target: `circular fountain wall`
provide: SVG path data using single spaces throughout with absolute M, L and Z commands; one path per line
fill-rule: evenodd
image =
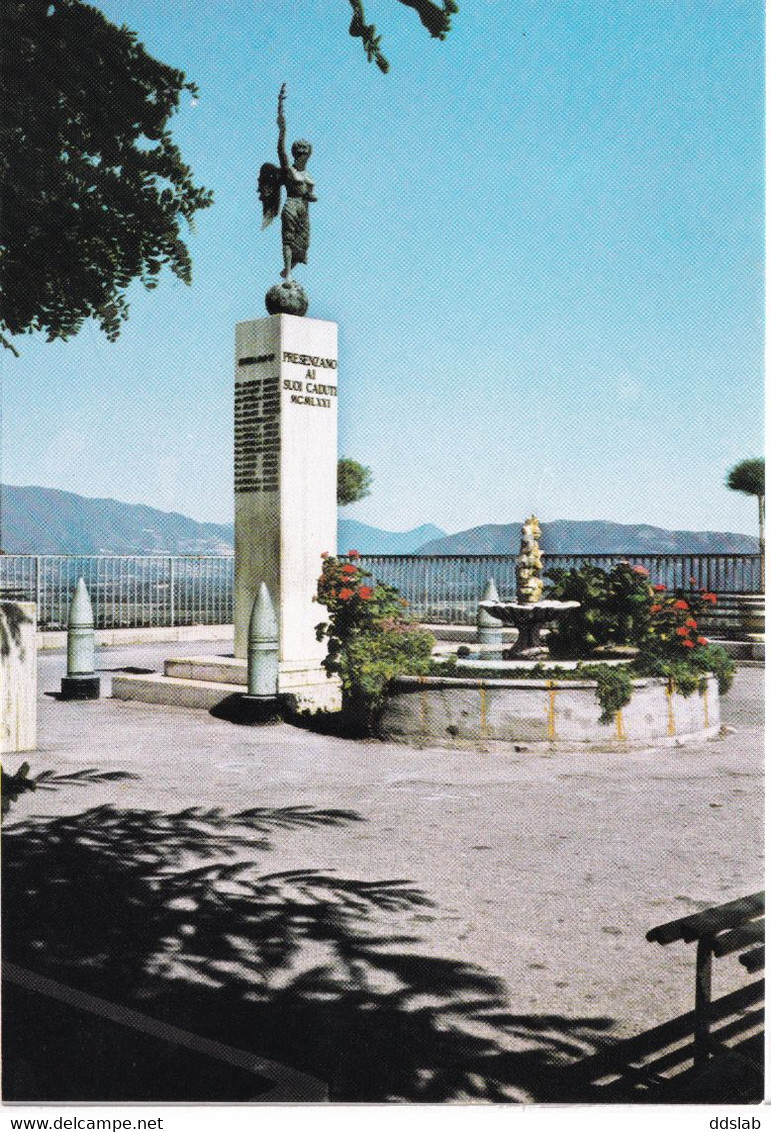
M 484 750 L 492 747 L 613 751 L 652 746 L 670 746 L 717 736 L 721 724 L 717 681 L 709 676 L 704 692 L 685 697 L 670 688 L 666 680 L 656 678 L 634 679 L 632 699 L 609 724 L 599 723 L 600 709 L 593 680 L 480 679 L 470 675 L 455 677 L 396 677 L 379 724 L 379 735 L 388 740 L 422 746 L 436 746 Z

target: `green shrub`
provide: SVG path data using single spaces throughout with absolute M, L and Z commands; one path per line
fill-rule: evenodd
M 633 675 L 631 665 L 618 665 L 597 664 L 593 665 L 579 665 L 576 673 L 578 677 L 596 681 L 595 695 L 601 709 L 599 721 L 604 724 L 611 723 L 619 711 L 630 702 L 633 692 Z
M 708 674 L 715 674 L 721 696 L 729 690 L 736 667 L 724 649 L 710 643 L 699 633 L 697 617 L 717 603 L 716 595 L 705 590 L 669 593 L 664 585 L 651 586 L 646 568 L 621 562 L 608 573 L 595 566 L 585 565 L 579 570 L 556 569 L 547 575 L 555 580 L 549 598 L 581 601 L 581 608 L 564 613 L 548 637 L 549 652 L 556 657 L 588 658 L 604 646 L 621 645 L 636 647 L 639 651 L 627 673 L 630 679 L 636 676 L 656 676 L 668 679 L 679 693 L 686 696 L 704 688 Z M 608 669 L 598 677 L 598 693 L 605 722 L 631 697 L 631 683 L 626 692 L 624 680 L 617 669 Z
M 707 641 L 699 632 L 697 618 L 709 607 L 717 603 L 716 595 L 703 590 L 699 593 L 679 591 L 673 594 L 667 594 L 664 586 L 655 586 L 649 624 L 634 666 L 638 674 L 667 677 L 680 694 L 687 696 L 705 687 L 707 675 L 714 674 L 718 681 L 719 694 L 723 695 L 730 689 L 735 671 L 735 664 L 724 649 Z
M 368 584 L 371 574 L 358 565 L 359 554 L 352 550 L 344 560 L 324 555 L 322 573 L 318 581 L 316 600 L 326 606 L 329 620 L 316 626 L 317 640 L 327 639 L 327 654 L 322 663 L 328 675 L 338 674 L 341 681 L 343 711 L 366 733 L 371 733 L 383 704 L 390 680 L 397 675 L 423 675 L 430 671 L 432 651 L 436 643 L 433 636 L 412 622 L 406 612 L 407 603 L 401 598 L 397 589 L 378 581 Z
M 549 634 L 547 643 L 551 655 L 561 658 L 587 658 L 604 646 L 636 646 L 648 628 L 652 592 L 647 569 L 621 561 L 608 572 L 587 563 L 579 569 L 556 568 L 546 574 L 554 582 L 548 594 L 549 600 L 578 601 L 580 606 L 561 615 Z

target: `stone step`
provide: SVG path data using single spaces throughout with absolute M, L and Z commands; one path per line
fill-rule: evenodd
M 247 686 L 247 660 L 238 658 L 221 656 L 198 656 L 191 658 L 180 657 L 167 659 L 164 664 L 165 677 L 232 685 Z
M 171 678 L 246 686 L 247 682 L 247 660 L 241 658 L 214 655 L 210 656 L 180 657 L 167 659 L 164 664 L 164 674 Z M 289 694 L 301 689 L 314 687 L 320 683 L 335 687 L 336 681 L 329 679 L 317 663 L 310 662 L 296 662 L 281 662 L 279 666 L 279 689 L 282 694 Z
M 112 680 L 113 698 L 210 710 L 234 694 L 243 694 L 247 685 L 247 660 L 231 657 L 198 657 L 193 658 L 171 658 L 165 662 L 164 673 L 140 674 L 115 673 Z M 279 674 L 279 693 L 287 699 L 289 708 L 294 711 L 315 710 L 334 711 L 340 709 L 340 687 L 338 679 L 330 679 L 318 668 L 286 664 L 281 666 Z
M 243 693 L 245 687 L 240 684 L 229 684 L 223 682 L 174 678 L 158 673 L 142 675 L 116 673 L 112 680 L 112 698 L 173 706 L 211 710 L 230 695 Z

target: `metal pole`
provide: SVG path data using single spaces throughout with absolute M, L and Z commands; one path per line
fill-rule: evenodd
M 174 628 L 175 622 L 175 561 L 173 556 L 169 556 L 169 608 L 170 626 Z
M 697 946 L 694 1035 L 694 1066 L 701 1066 L 709 1060 L 710 1052 L 710 1019 L 713 936 L 709 935 L 699 938 Z

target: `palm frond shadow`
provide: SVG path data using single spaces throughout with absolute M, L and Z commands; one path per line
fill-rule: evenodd
M 26 614 L 18 605 L 8 602 L 0 606 L 0 659 L 5 659 L 11 654 L 12 650 L 19 650 L 22 660 L 24 656 L 22 641 L 22 627 L 26 624 L 30 624 L 33 619 Z
M 29 776 L 30 766 L 25 760 L 14 774 L 7 774 L 0 765 L 0 792 L 2 816 L 6 816 L 12 805 L 23 794 L 30 791 L 59 789 L 63 786 L 85 786 L 96 783 L 139 779 L 138 775 L 122 771 L 103 771 L 93 768 L 84 768 L 78 771 L 66 772 L 43 771 L 33 777 Z
M 561 1066 L 596 1050 L 611 1024 L 609 1019 L 514 1014 L 503 982 L 470 963 L 420 953 L 411 921 L 431 901 L 408 880 L 356 880 L 315 868 L 265 872 L 259 866 L 274 833 L 291 829 L 342 825 L 361 819 L 352 811 L 306 807 L 250 808 L 233 815 L 196 806 L 176 813 L 119 809 L 105 804 L 71 816 L 32 816 L 5 827 L 2 859 L 4 960 L 146 1013 L 154 1018 L 288 1064 L 328 1082 L 331 1099 L 353 1101 L 520 1100 L 552 1095 Z M 6 1064 L 13 1061 L 14 1026 L 5 1026 Z M 154 1099 L 151 1083 L 134 1100 Z

